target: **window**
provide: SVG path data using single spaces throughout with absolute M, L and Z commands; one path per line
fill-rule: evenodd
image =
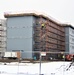
M 74 30 L 72 30 L 73 35 L 74 34 Z
M 0 24 L 1 27 L 3 25 L 1 24 Z
M 74 46 L 72 46 L 72 49 L 74 49 Z
M 74 42 L 74 38 L 72 38 L 73 43 Z

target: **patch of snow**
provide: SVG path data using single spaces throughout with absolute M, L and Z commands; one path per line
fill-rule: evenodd
M 40 63 L 5 63 L 8 65 L 4 65 L 4 63 L 0 64 L 0 75 L 39 75 L 40 65 Z M 66 70 L 69 66 L 71 62 L 49 62 L 47 63 L 41 63 L 41 74 L 48 75 L 74 75 L 74 65 L 71 66 L 68 70 L 67 72 Z

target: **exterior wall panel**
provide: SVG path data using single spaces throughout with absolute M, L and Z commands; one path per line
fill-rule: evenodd
M 32 58 L 32 16 L 24 16 L 26 17 L 22 16 L 24 17 L 18 17 L 8 18 L 7 21 L 7 51 L 21 51 L 22 52 L 23 50 L 22 57 L 23 59 L 24 57 L 27 58 Z M 27 53 L 30 51 L 30 54 Z
M 69 52 L 72 54 L 74 54 L 74 29 L 73 28 L 69 28 Z
M 74 29 L 70 27 L 65 27 L 65 38 L 66 48 L 66 52 L 69 52 L 69 54 L 73 54 L 74 52 Z
M 65 46 L 66 52 L 69 52 L 69 28 L 65 27 Z

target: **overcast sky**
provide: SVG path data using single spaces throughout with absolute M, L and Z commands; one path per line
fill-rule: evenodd
M 34 10 L 38 12 L 42 12 L 47 14 L 57 20 L 63 23 L 65 23 L 72 24 L 74 27 L 74 0 L 0 0 L 0 19 L 5 17 L 3 17 L 5 11 L 6 12 L 14 12 L 21 11 L 22 12 L 26 10 Z

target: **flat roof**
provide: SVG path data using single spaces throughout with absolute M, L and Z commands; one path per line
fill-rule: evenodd
M 15 14 L 11 13 L 5 13 L 4 16 L 5 18 L 14 17 L 26 16 L 30 16 L 41 17 L 51 21 L 52 22 L 58 25 L 60 25 L 62 24 L 58 22 L 52 18 L 47 16 L 47 15 L 41 13 L 37 13 L 29 12 L 31 13 L 27 12 L 29 13 L 19 13 Z
M 69 24 L 63 24 L 62 26 L 66 27 L 70 27 L 70 28 L 74 29 L 74 26 L 73 26 Z

